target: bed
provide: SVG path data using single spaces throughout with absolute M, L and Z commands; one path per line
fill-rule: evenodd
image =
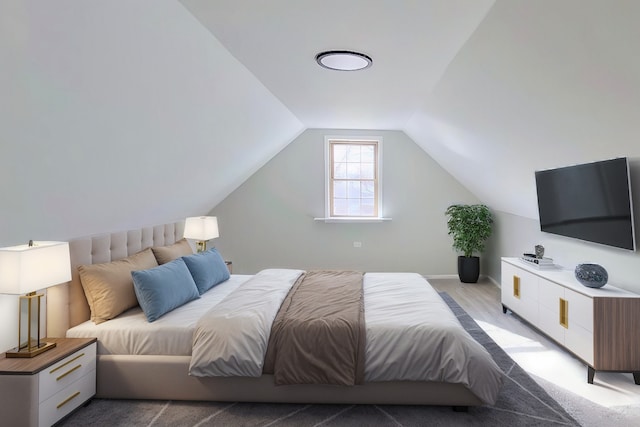
M 299 277 L 309 273 L 286 269 L 271 269 L 252 275 L 233 275 L 196 299 L 173 309 L 151 323 L 141 307 L 131 307 L 112 318 L 96 323 L 85 292 L 79 276 L 83 268 L 125 260 L 149 248 L 173 247 L 181 241 L 185 224 L 179 222 L 158 226 L 86 237 L 70 241 L 72 280 L 47 290 L 47 330 L 50 337 L 77 337 L 94 336 L 98 338 L 97 381 L 97 398 L 317 403 L 449 405 L 461 408 L 495 403 L 502 381 L 502 373 L 486 351 L 463 330 L 451 312 L 437 312 L 447 306 L 423 277 L 410 273 L 364 273 L 363 278 L 363 315 L 366 319 L 366 344 L 363 380 L 348 385 L 324 384 L 290 384 L 277 380 L 277 373 L 255 372 L 263 366 L 236 367 L 224 372 L 210 372 L 211 360 L 199 373 L 194 365 L 202 357 L 195 353 L 195 338 L 205 313 L 213 313 L 213 342 L 235 337 L 228 327 L 215 329 L 225 319 L 224 310 L 235 314 L 251 293 L 238 297 L 240 290 L 265 290 L 265 276 L 269 286 L 281 287 L 280 281 L 271 283 L 273 274 Z M 445 328 L 440 332 L 440 339 L 454 342 L 448 352 L 439 351 L 439 357 L 423 357 L 432 351 L 411 344 L 416 336 L 403 336 L 404 323 L 414 323 L 410 333 L 423 330 L 421 322 L 432 322 L 435 318 L 444 319 Z M 390 322 L 386 317 L 394 296 L 407 299 L 407 295 L 421 295 L 400 310 L 406 313 L 405 317 L 394 314 Z M 442 366 L 429 366 L 432 358 Z M 418 377 L 406 373 L 420 370 Z M 284 300 L 277 300 L 269 305 L 279 305 Z M 273 294 L 273 288 L 262 295 Z M 240 369 L 241 375 L 236 375 L 234 369 Z M 237 345 L 247 346 L 246 340 Z

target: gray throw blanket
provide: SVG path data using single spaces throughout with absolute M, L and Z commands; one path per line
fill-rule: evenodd
M 301 276 L 293 287 L 284 301 L 272 326 L 263 372 L 267 374 L 273 374 L 276 385 L 297 384 L 320 384 L 349 385 L 362 384 L 364 380 L 365 349 L 366 331 L 364 317 L 364 301 L 362 288 L 363 274 L 359 272 L 347 271 L 311 271 Z

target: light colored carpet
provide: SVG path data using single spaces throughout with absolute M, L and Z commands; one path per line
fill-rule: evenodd
M 506 375 L 505 382 L 495 406 L 471 407 L 467 413 L 452 412 L 451 407 L 371 405 L 319 405 L 158 401 L 111 400 L 96 399 L 61 422 L 63 426 L 242 426 L 437 426 L 575 426 L 579 425 L 563 408 L 496 344 L 460 306 L 447 293 L 440 293 L 468 332 L 489 351 Z

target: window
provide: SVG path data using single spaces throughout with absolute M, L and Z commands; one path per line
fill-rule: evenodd
M 328 199 L 327 208 L 327 217 L 332 218 L 380 218 L 380 163 L 381 139 L 343 139 L 327 138 L 327 195 Z

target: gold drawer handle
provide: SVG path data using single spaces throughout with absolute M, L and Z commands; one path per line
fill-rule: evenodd
M 561 326 L 568 329 L 569 325 L 568 318 L 568 301 L 560 297 L 559 302 L 559 322 Z
M 50 371 L 50 374 L 52 374 L 58 370 L 70 364 L 76 360 L 84 356 L 85 354 L 86 353 L 82 353 L 77 356 L 61 365 L 55 368 Z
M 62 402 L 57 405 L 56 409 L 59 409 L 65 405 L 76 397 L 80 395 L 80 391 L 76 392 L 72 395 L 66 399 Z
M 520 299 L 520 277 L 519 277 L 515 275 L 513 277 L 513 294 L 516 298 Z
M 56 381 L 58 381 L 70 374 L 76 370 L 82 367 L 81 363 L 80 365 L 78 365 L 73 368 L 60 376 L 56 378 Z

